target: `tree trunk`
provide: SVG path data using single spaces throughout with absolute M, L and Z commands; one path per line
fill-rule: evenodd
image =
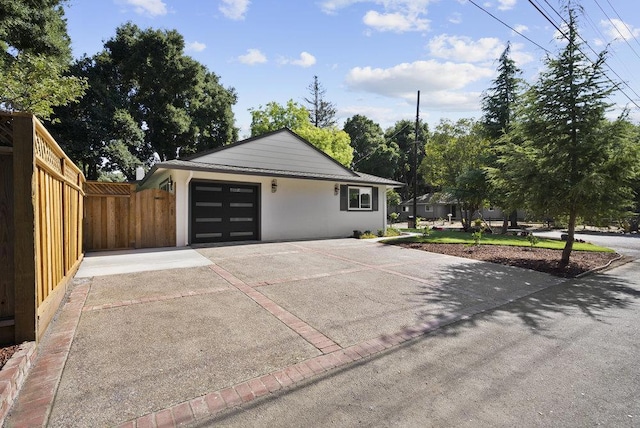
M 560 267 L 566 267 L 569 263 L 569 261 L 573 246 L 577 216 L 575 208 L 571 208 L 570 213 L 568 226 L 567 239 L 565 246 L 562 253 L 562 258 L 560 263 Z
M 510 215 L 509 217 L 512 229 L 513 228 L 517 228 L 518 226 L 517 210 L 514 210 Z
M 503 219 L 502 229 L 501 232 L 503 235 L 507 233 L 509 225 L 509 217 L 505 215 Z

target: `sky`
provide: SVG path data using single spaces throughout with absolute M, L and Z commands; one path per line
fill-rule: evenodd
M 339 126 L 355 114 L 367 116 L 385 129 L 402 119 L 415 120 L 418 90 L 420 94 L 420 118 L 433 127 L 442 119 L 479 118 L 481 94 L 496 76 L 497 60 L 509 41 L 512 57 L 523 71 L 522 77 L 532 84 L 544 66 L 544 56 L 556 54 L 563 45 L 553 24 L 563 30 L 562 4 L 557 0 L 129 0 L 68 0 L 65 10 L 74 56 L 92 55 L 102 50 L 104 42 L 114 36 L 117 27 L 130 21 L 142 28 L 177 30 L 185 38 L 185 52 L 219 76 L 222 86 L 234 88 L 239 100 L 233 109 L 240 137 L 248 137 L 251 120 L 249 109 L 258 109 L 273 101 L 284 104 L 290 99 L 305 105 L 304 97 L 310 98 L 309 86 L 315 75 L 325 90 L 324 98 L 336 106 Z M 588 43 L 584 51 L 594 59 L 596 52 L 608 49 L 607 74 L 623 90 L 610 99 L 615 105 L 613 116 L 628 106 L 632 120 L 640 121 L 640 19 L 640 3 L 636 0 L 581 0 L 580 36 Z M 552 21 L 547 20 L 534 6 L 538 6 Z

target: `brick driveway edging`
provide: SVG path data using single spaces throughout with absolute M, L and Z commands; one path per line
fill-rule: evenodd
M 0 426 L 2 426 L 7 415 L 15 399 L 21 388 L 37 354 L 36 342 L 24 342 L 5 364 L 0 372 Z

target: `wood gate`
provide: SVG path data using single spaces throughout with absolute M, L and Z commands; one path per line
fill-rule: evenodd
M 135 184 L 123 183 L 87 182 L 85 188 L 84 244 L 85 250 L 89 251 L 176 246 L 176 237 L 175 195 L 159 189 L 147 189 L 137 192 Z

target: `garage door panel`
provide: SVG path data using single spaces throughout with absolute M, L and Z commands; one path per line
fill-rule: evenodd
M 259 216 L 258 196 L 259 186 L 230 183 L 203 183 L 198 182 L 192 183 L 191 192 L 191 242 L 196 243 L 253 240 L 259 239 L 258 230 Z

